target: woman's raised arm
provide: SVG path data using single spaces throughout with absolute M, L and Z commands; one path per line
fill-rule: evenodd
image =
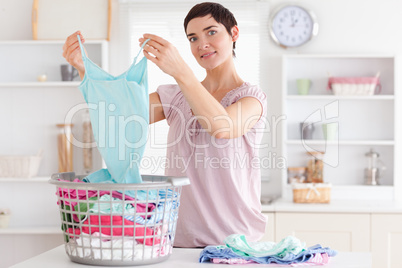
M 149 94 L 149 124 L 151 124 L 162 120 L 166 118 L 165 117 L 163 110 L 162 104 L 158 93 L 156 92 Z

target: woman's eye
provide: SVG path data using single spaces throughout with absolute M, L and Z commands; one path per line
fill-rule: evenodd
M 217 32 L 213 30 L 212 30 L 208 32 L 209 35 L 213 35 Z
M 188 41 L 192 42 L 196 41 L 196 38 L 194 37 L 192 37 L 188 39 L 190 40 Z

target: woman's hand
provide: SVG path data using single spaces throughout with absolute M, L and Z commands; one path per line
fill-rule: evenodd
M 84 63 L 83 63 L 81 51 L 78 40 L 77 35 L 80 35 L 81 42 L 84 43 L 85 41 L 84 37 L 82 36 L 80 31 L 78 31 L 72 34 L 73 35 L 68 36 L 63 46 L 63 56 L 67 61 L 70 64 L 77 69 L 82 80 L 85 74 L 85 70 Z
M 177 49 L 170 43 L 164 39 L 158 36 L 150 34 L 144 34 L 143 38 L 139 38 L 140 46 L 148 39 L 151 39 L 146 44 L 143 52 L 145 57 L 149 60 L 156 64 L 162 71 L 171 76 L 177 80 L 185 76 L 191 70 L 182 58 L 179 53 Z

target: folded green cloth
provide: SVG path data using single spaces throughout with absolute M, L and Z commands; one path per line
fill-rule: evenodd
M 127 204 L 123 205 L 122 204 L 121 200 L 110 196 L 111 195 L 104 195 L 99 198 L 99 202 L 95 203 L 89 210 L 90 213 L 101 214 L 111 214 L 111 213 L 115 214 L 124 215 L 122 214 L 130 215 L 135 213 L 135 209 L 131 204 Z M 121 202 L 116 202 L 116 201 L 120 201 Z
M 274 256 L 283 257 L 290 253 L 296 255 L 306 249 L 305 244 L 295 237 L 291 236 L 287 236 L 278 243 L 270 242 L 247 242 L 247 241 L 244 235 L 236 234 L 232 234 L 225 238 L 224 243 L 229 247 L 237 254 L 241 256 L 250 256 L 259 257 Z

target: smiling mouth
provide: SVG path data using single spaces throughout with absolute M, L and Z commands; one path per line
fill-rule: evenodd
M 211 55 L 216 53 L 216 51 L 206 54 L 202 55 L 201 58 L 207 57 Z

